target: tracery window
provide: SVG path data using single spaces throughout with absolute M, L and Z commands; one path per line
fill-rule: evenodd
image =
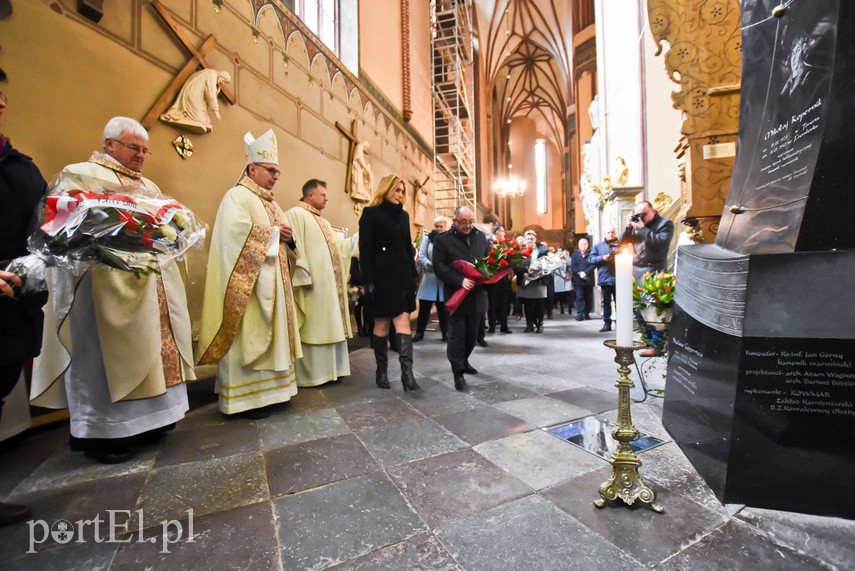
M 296 0 L 296 14 L 313 33 L 317 35 L 321 40 L 336 56 L 340 56 L 339 25 L 339 0 Z

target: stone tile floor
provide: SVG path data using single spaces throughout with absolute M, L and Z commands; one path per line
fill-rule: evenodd
M 641 473 L 666 511 L 662 516 L 645 507 L 593 506 L 599 484 L 608 479 L 610 467 L 604 460 L 543 431 L 546 426 L 594 414 L 616 420 L 615 365 L 596 321 L 579 323 L 557 314 L 541 335 L 523 334 L 521 324 L 512 322 L 513 335 L 490 335 L 488 348 L 477 348 L 471 362 L 481 373 L 467 376 L 472 389 L 466 395 L 454 391 L 443 346 L 435 332 L 416 345 L 415 370 L 423 391 L 403 394 L 399 381 L 387 392 L 373 385 L 373 354 L 354 339 L 351 377 L 318 389 L 305 389 L 268 419 L 256 421 L 220 416 L 210 394 L 210 381 L 190 385 L 195 406 L 175 431 L 130 463 L 103 467 L 68 449 L 66 424 L 44 429 L 0 451 L 0 499 L 30 504 L 39 522 L 2 528 L 0 569 L 441 569 L 855 569 L 855 521 L 720 504 L 661 426 L 662 401 L 654 398 L 632 406 L 633 421 L 640 430 L 669 442 L 641 454 Z M 106 541 L 112 513 L 116 541 Z M 649 371 L 653 384 L 662 387 L 661 375 Z M 390 378 L 397 379 L 397 364 L 390 365 Z M 61 535 L 62 519 L 71 531 Z

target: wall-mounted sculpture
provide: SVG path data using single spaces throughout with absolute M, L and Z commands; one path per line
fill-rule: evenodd
M 209 35 L 198 48 L 191 42 L 191 37 L 181 26 L 159 0 L 150 0 L 150 5 L 154 12 L 161 18 L 168 29 L 172 31 L 186 50 L 191 55 L 191 59 L 187 62 L 143 118 L 141 123 L 145 128 L 150 130 L 175 96 L 197 68 L 212 69 L 206 60 L 206 55 L 216 47 L 217 41 L 213 34 Z M 236 104 L 236 97 L 226 85 L 220 85 L 220 96 L 231 104 Z
M 422 182 L 416 180 L 412 181 L 414 193 L 414 203 L 413 224 L 418 227 L 423 227 L 424 223 L 425 213 L 428 207 L 428 193 L 425 186 L 429 179 L 427 176 Z
M 374 178 L 372 169 L 370 163 L 370 157 L 371 151 L 369 143 L 366 141 L 361 143 L 357 143 L 354 147 L 353 159 L 351 164 L 350 191 L 352 200 L 363 202 L 367 202 L 371 200 L 374 190 Z
M 219 120 L 218 94 L 224 84 L 231 82 L 231 76 L 228 72 L 211 69 L 203 69 L 192 74 L 184 84 L 171 108 L 160 116 L 160 120 L 191 131 L 202 134 L 212 131 L 212 126 L 209 111 Z
M 358 122 L 353 120 L 350 132 L 339 122 L 335 123 L 336 127 L 349 142 L 347 169 L 345 183 L 345 193 L 349 192 L 354 203 L 354 211 L 359 217 L 363 205 L 372 199 L 374 191 L 374 177 L 370 162 L 371 149 L 367 141 L 359 142 L 357 132 Z
M 177 137 L 173 142 L 173 146 L 181 158 L 186 160 L 194 154 L 194 150 L 192 142 L 186 135 L 182 134 Z

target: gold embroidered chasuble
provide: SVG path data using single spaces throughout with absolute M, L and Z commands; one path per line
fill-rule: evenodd
M 253 370 L 285 371 L 292 368 L 296 359 L 302 356 L 290 280 L 289 256 L 294 257 L 289 247 L 279 242 L 279 225 L 284 222 L 284 215 L 273 199 L 273 193 L 262 188 L 247 177 L 243 177 L 238 184 L 226 193 L 220 205 L 211 240 L 199 343 L 200 364 L 216 364 L 233 348 L 240 350 L 240 366 Z
M 113 402 L 151 398 L 163 395 L 167 388 L 195 378 L 193 370 L 191 326 L 183 279 L 175 260 L 159 264 L 160 272 L 138 277 L 131 273 L 96 265 L 90 269 L 95 322 L 93 326 L 97 328 L 110 396 Z M 65 408 L 68 404 L 62 379 L 71 364 L 72 338 L 68 317 L 82 276 L 75 277 L 68 272 L 49 270 L 50 297 L 45 309 L 45 329 L 42 354 L 35 364 L 31 394 L 33 404 L 50 408 Z M 160 194 L 160 190 L 152 181 L 125 167 L 107 155 L 95 152 L 87 162 L 70 165 L 63 170 L 58 190 L 77 188 L 90 191 L 121 186 L 142 186 Z
M 347 283 L 350 260 L 357 248 L 357 242 L 353 237 L 343 240 L 337 238 L 328 222 L 321 217 L 321 212 L 301 200 L 298 205 L 288 210 L 284 215 L 292 227 L 297 244 L 296 260 L 293 266 L 293 277 L 292 281 L 302 342 L 306 344 L 323 345 L 342 342 L 352 336 L 347 291 Z

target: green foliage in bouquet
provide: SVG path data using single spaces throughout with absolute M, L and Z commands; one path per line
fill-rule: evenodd
M 494 241 L 487 255 L 479 259 L 473 259 L 472 263 L 479 272 L 486 278 L 491 278 L 498 272 L 510 269 L 521 264 L 526 256 L 531 256 L 531 248 L 522 247 L 514 240 L 509 240 L 504 242 Z
M 639 310 L 648 307 L 655 308 L 656 315 L 660 317 L 673 305 L 675 288 L 675 277 L 673 273 L 661 271 L 645 273 L 640 283 L 633 279 L 633 301 L 634 309 Z

